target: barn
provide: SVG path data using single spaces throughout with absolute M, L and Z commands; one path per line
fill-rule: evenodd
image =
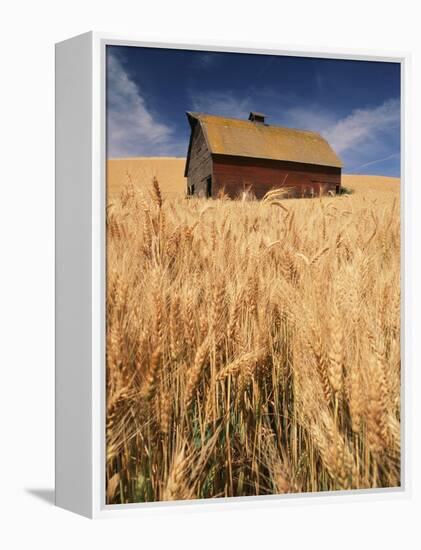
M 245 190 L 251 193 L 257 198 L 262 198 L 269 190 L 285 186 L 288 196 L 299 197 L 306 197 L 329 193 L 339 193 L 341 185 L 341 173 L 342 163 L 327 141 L 319 133 L 270 125 L 265 122 L 265 115 L 253 111 L 247 120 L 238 119 L 193 112 L 186 112 L 191 132 L 185 170 L 187 181 L 187 194 L 191 196 L 216 197 L 222 192 L 232 198 L 238 198 Z

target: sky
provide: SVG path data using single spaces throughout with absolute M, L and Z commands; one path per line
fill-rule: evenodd
M 107 158 L 145 156 L 186 156 L 190 130 L 185 111 L 195 111 L 247 120 L 250 111 L 266 113 L 266 123 L 320 132 L 329 142 L 344 164 L 344 173 L 352 173 L 400 176 L 400 66 L 396 63 L 340 60 L 296 57 L 117 46 L 107 46 Z

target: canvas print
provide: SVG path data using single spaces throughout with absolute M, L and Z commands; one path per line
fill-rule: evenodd
M 398 63 L 107 45 L 106 58 L 107 223 L 106 256 L 106 503 L 117 504 L 399 487 L 400 483 L 400 410 L 400 67 Z

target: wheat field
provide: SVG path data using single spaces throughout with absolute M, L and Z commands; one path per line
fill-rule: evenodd
M 138 186 L 129 181 L 112 195 L 107 213 L 107 500 L 108 504 L 322 491 L 396 486 L 400 485 L 400 238 L 399 185 L 390 192 L 355 193 L 351 195 L 311 199 L 283 200 L 275 192 L 263 201 L 242 201 L 165 198 L 157 181 Z
M 149 183 L 155 178 L 162 184 L 161 193 L 166 199 L 182 197 L 186 194 L 186 180 L 184 174 L 186 159 L 178 157 L 132 157 L 130 158 L 107 159 L 107 182 L 109 198 L 119 197 L 126 185 L 142 186 L 145 182 Z

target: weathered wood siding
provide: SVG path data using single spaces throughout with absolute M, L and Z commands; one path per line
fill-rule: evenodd
M 231 198 L 235 198 L 245 190 L 250 189 L 257 198 L 261 198 L 271 189 L 283 186 L 291 189 L 290 195 L 298 197 L 317 195 L 321 192 L 336 191 L 341 182 L 341 168 L 304 164 L 282 161 L 276 161 L 243 157 L 218 156 L 213 155 L 213 196 L 217 195 L 218 191 L 223 189 Z
M 212 175 L 212 159 L 206 143 L 203 131 L 199 123 L 196 125 L 193 131 L 187 179 L 188 188 L 191 189 L 194 184 L 194 195 L 201 196 L 206 196 L 206 179 Z

